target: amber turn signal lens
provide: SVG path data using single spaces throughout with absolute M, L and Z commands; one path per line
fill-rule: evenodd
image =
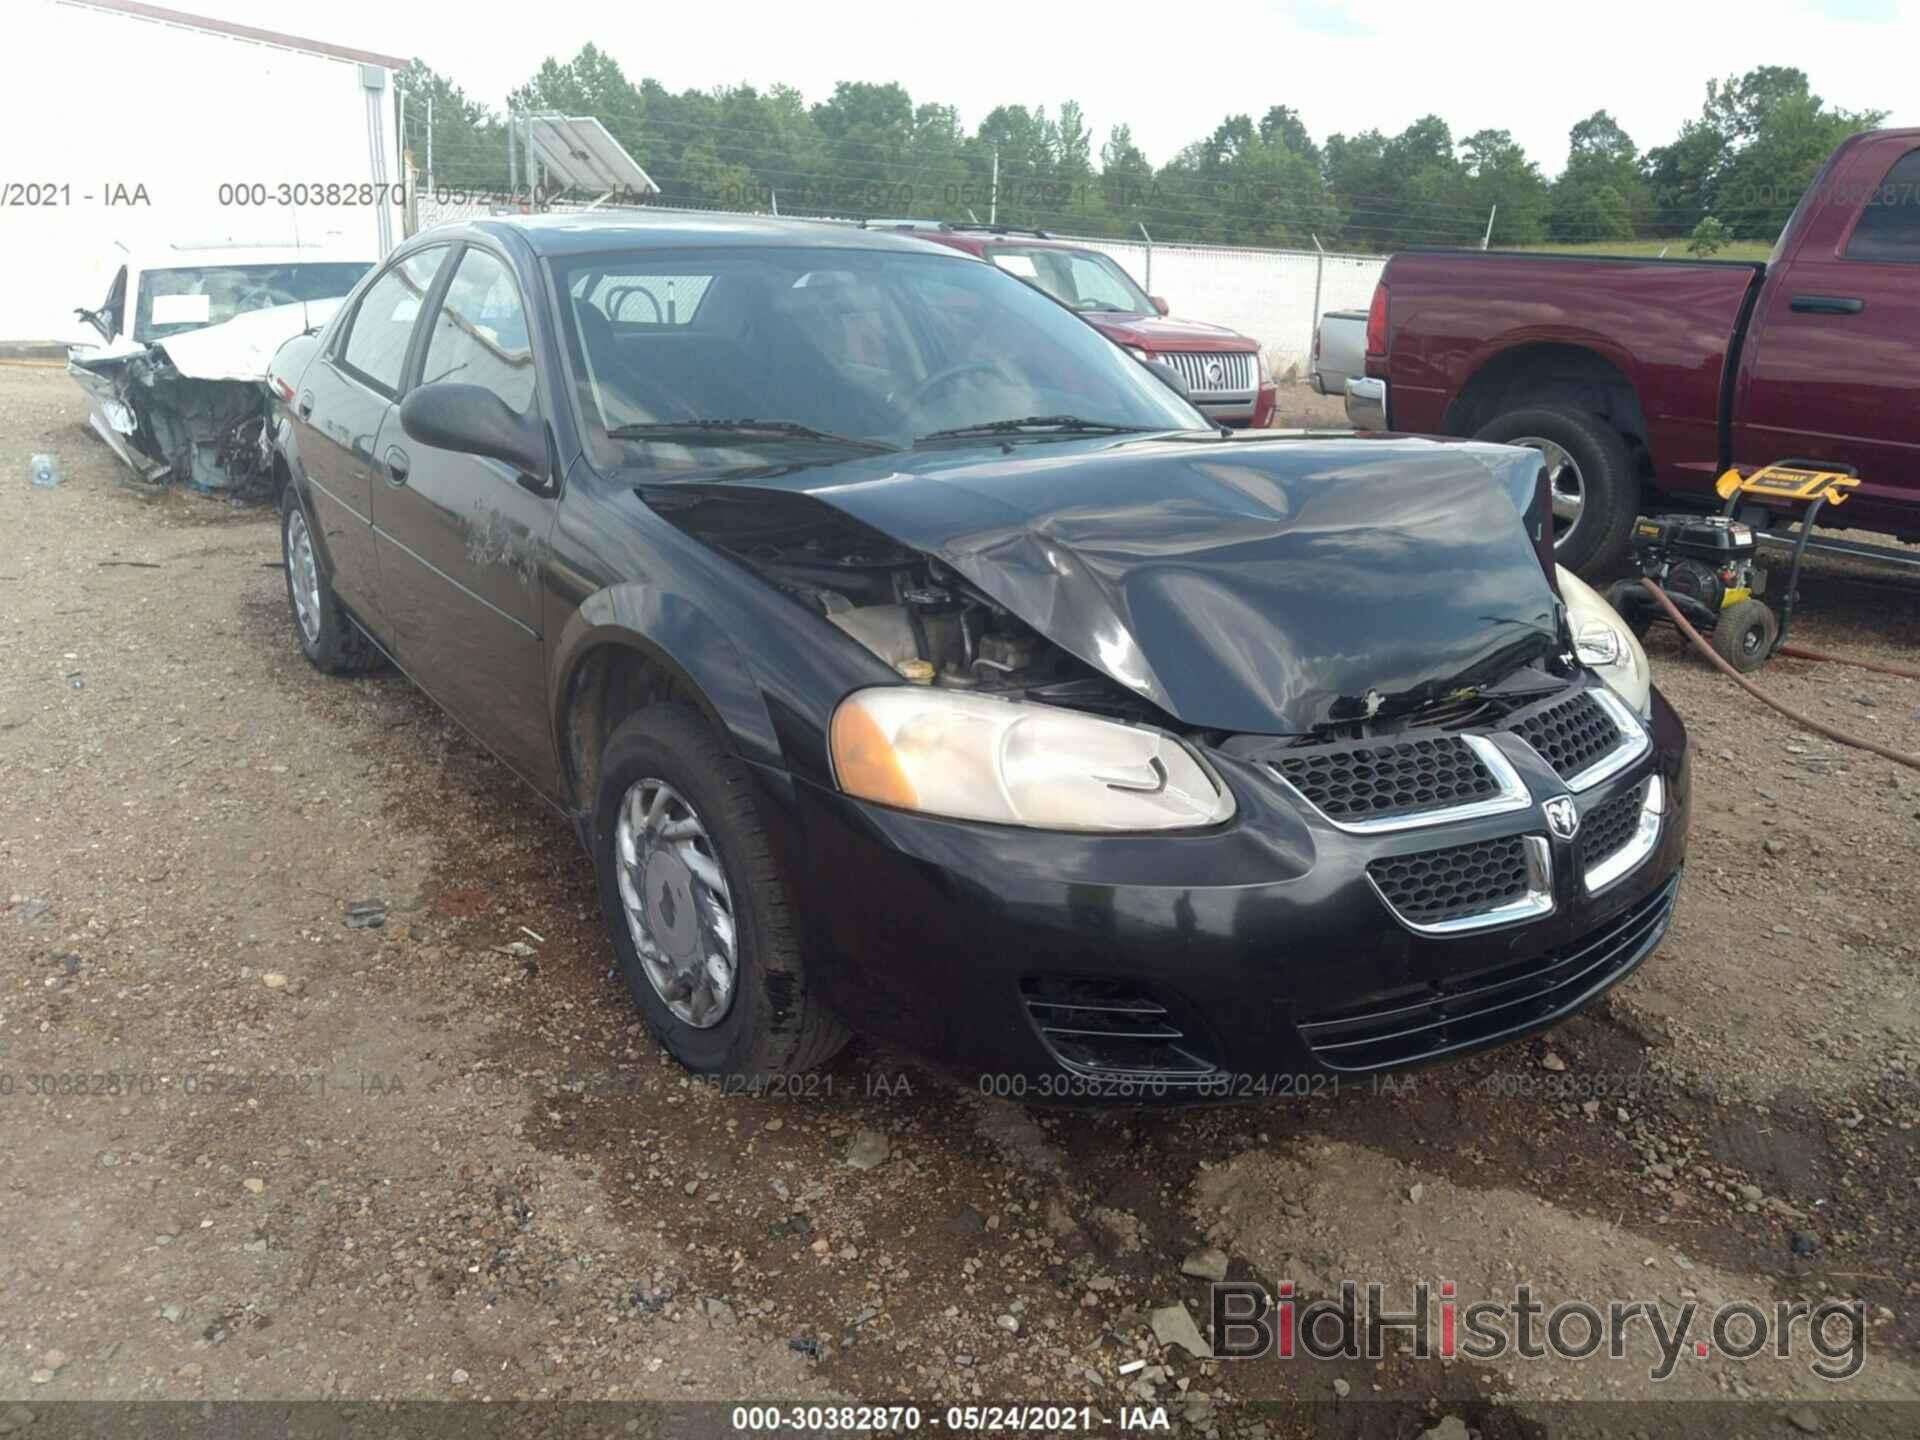
M 905 808 L 916 808 L 918 801 L 916 791 L 904 773 L 892 746 L 874 718 L 857 703 L 844 703 L 835 711 L 830 728 L 830 746 L 837 782 L 845 792 L 870 801 Z

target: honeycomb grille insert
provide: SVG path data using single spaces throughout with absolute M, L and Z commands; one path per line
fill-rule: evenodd
M 1564 780 L 1571 779 L 1598 762 L 1624 742 L 1618 725 L 1590 694 L 1583 692 L 1524 717 L 1511 728 L 1528 742 Z
M 1338 748 L 1282 756 L 1273 763 L 1279 774 L 1331 820 L 1348 823 L 1446 810 L 1494 798 L 1503 792 L 1498 779 L 1463 740 L 1449 736 Z
M 1430 925 L 1481 914 L 1525 897 L 1530 889 L 1524 837 L 1512 837 L 1373 861 L 1368 866 L 1368 874 L 1390 905 L 1404 919 L 1416 925 Z
M 1648 787 L 1644 782 L 1627 793 L 1603 804 L 1588 813 L 1582 824 L 1583 863 L 1590 869 L 1616 854 L 1632 840 L 1637 830 Z

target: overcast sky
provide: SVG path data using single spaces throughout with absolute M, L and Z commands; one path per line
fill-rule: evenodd
M 1398 0 L 1235 0 L 1219 5 L 1139 5 L 1110 0 L 1047 4 L 792 3 L 728 0 L 706 8 L 559 0 L 502 9 L 461 0 L 331 0 L 326 6 L 271 6 L 239 0 L 169 0 L 176 8 L 296 32 L 324 41 L 419 57 L 495 106 L 549 54 L 565 59 L 589 40 L 613 54 L 630 76 L 652 75 L 672 89 L 786 82 L 819 100 L 841 79 L 902 82 L 916 99 L 954 103 L 969 129 L 995 104 L 1081 102 L 1098 143 L 1122 120 L 1156 164 L 1233 113 L 1291 104 L 1317 138 L 1376 127 L 1391 134 L 1425 113 L 1440 114 L 1459 138 L 1481 128 L 1508 128 L 1550 176 L 1562 166 L 1569 125 L 1600 107 L 1610 110 L 1643 149 L 1666 142 L 1701 105 L 1705 80 L 1773 62 L 1806 68 L 1817 93 L 1846 108 L 1884 108 L 1895 124 L 1920 124 L 1920 0 L 1742 0 L 1733 5 L 1684 0 L 1613 0 L 1603 6 L 1536 0 L 1451 4 Z

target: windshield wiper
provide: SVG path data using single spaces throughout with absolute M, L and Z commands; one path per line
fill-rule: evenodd
M 1142 433 L 1150 427 L 1093 420 L 1071 415 L 1061 414 L 1001 420 L 939 430 L 916 437 L 916 443 L 939 439 L 1028 433 Z
M 827 432 L 792 420 L 740 418 L 736 419 L 693 419 L 630 424 L 614 427 L 607 432 L 614 439 L 658 438 L 679 434 L 749 438 L 765 437 L 803 439 L 841 445 L 873 452 L 895 452 L 902 447 L 887 442 Z

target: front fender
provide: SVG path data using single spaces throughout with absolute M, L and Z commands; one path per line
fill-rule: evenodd
M 761 685 L 728 634 L 703 610 L 681 594 L 635 580 L 611 585 L 587 597 L 567 619 L 551 643 L 549 685 L 555 738 L 566 736 L 573 678 L 584 657 L 608 644 L 630 650 L 683 679 L 735 751 L 748 762 L 783 766 L 782 745 Z M 566 745 L 556 747 L 570 768 Z

